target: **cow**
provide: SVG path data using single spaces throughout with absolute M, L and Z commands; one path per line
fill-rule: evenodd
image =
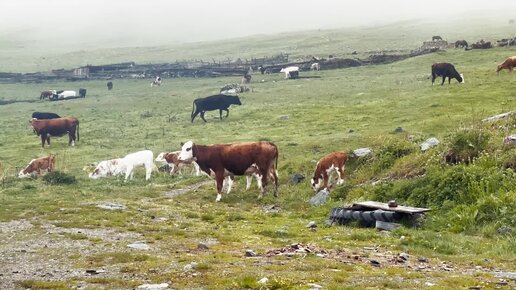
M 464 49 L 468 48 L 468 44 L 467 41 L 463 40 L 457 40 L 455 43 L 455 48 L 466 48 Z
M 298 78 L 299 76 L 299 67 L 295 66 L 291 66 L 289 67 L 283 68 L 279 71 L 285 73 L 285 79 L 294 78 Z
M 76 138 L 79 142 L 79 119 L 72 117 L 65 117 L 63 118 L 49 119 L 43 120 L 33 119 L 28 122 L 30 122 L 35 133 L 39 136 L 41 136 L 42 146 L 44 149 L 45 140 L 49 146 L 50 144 L 50 136 L 60 137 L 68 133 L 69 137 L 69 145 L 75 146 Z
M 114 159 L 100 162 L 97 166 L 95 170 L 89 175 L 90 178 L 95 179 L 102 177 L 109 176 L 114 176 L 121 175 L 125 173 L 125 182 L 129 179 L 133 180 L 134 173 L 134 169 L 137 167 L 144 166 L 146 171 L 146 175 L 145 179 L 149 181 L 154 165 L 153 161 L 154 157 L 152 150 L 143 150 L 133 153 L 131 153 L 120 159 Z
M 33 112 L 32 114 L 32 118 L 35 119 L 52 119 L 61 118 L 60 116 L 54 113 L 46 112 Z
M 249 172 L 250 168 L 253 167 L 261 177 L 260 192 L 259 198 L 262 198 L 268 182 L 269 175 L 272 175 L 272 181 L 275 185 L 274 192 L 274 196 L 277 197 L 278 183 L 278 179 L 276 170 L 279 155 L 277 146 L 270 142 L 265 141 L 228 144 L 202 145 L 194 144 L 191 140 L 184 144 L 178 157 L 179 160 L 184 161 L 195 160 L 202 171 L 209 175 L 215 175 L 217 191 L 217 195 L 216 202 L 220 201 L 222 197 L 222 190 L 225 176 L 241 176 Z
M 442 40 L 442 37 L 440 36 L 433 36 L 432 39 L 432 41 L 438 41 Z
M 348 159 L 348 154 L 345 152 L 333 152 L 323 157 L 317 162 L 313 177 L 310 182 L 312 187 L 315 192 L 317 192 L 321 186 L 321 180 L 324 186 L 328 191 L 330 189 L 328 185 L 330 179 L 333 172 L 336 172 L 338 177 L 337 185 L 341 185 L 344 181 L 343 179 L 345 167 L 346 163 Z
M 155 160 L 157 162 L 163 162 L 168 164 L 170 168 L 170 175 L 175 174 L 173 173 L 179 172 L 179 174 L 182 167 L 191 165 L 195 171 L 195 175 L 198 176 L 200 175 L 200 171 L 199 167 L 195 161 L 180 161 L 178 158 L 180 151 L 177 151 L 173 152 L 163 152 L 158 155 Z
M 76 96 L 76 92 L 74 91 L 60 91 L 62 92 L 57 92 L 57 94 L 53 96 L 53 99 L 63 99 L 71 97 L 75 97 Z
M 106 160 L 99 162 L 94 171 L 89 174 L 89 178 L 93 179 L 97 179 L 101 177 L 112 176 L 116 176 L 125 174 L 125 170 L 120 166 L 122 158 L 117 158 L 115 159 Z
M 28 165 L 28 166 L 21 170 L 18 175 L 19 178 L 25 178 L 33 176 L 36 176 L 40 174 L 44 171 L 51 172 L 55 167 L 55 155 L 50 154 L 48 156 L 35 159 L 32 159 Z
M 113 86 L 113 84 L 110 80 L 108 83 L 107 81 L 107 86 L 108 90 L 112 90 Z
M 80 88 L 79 91 L 79 96 L 83 98 L 87 97 L 86 96 L 87 90 L 84 88 Z
M 240 97 L 236 96 L 219 94 L 218 95 L 214 95 L 203 98 L 198 98 L 193 101 L 193 107 L 191 117 L 192 124 L 196 116 L 200 113 L 200 116 L 204 122 L 207 122 L 204 117 L 205 111 L 219 110 L 220 119 L 222 120 L 222 110 L 226 111 L 226 119 L 229 115 L 229 106 L 233 104 L 236 105 L 241 105 Z
M 40 95 L 40 100 L 41 100 L 45 98 L 46 98 L 50 99 L 54 97 L 54 95 L 58 95 L 57 94 L 56 90 L 44 90 L 46 91 L 42 91 Z
M 157 76 L 155 80 L 151 82 L 150 86 L 152 87 L 155 86 L 160 86 L 162 82 L 162 81 L 161 77 Z
M 252 77 L 251 75 L 246 73 L 243 77 L 241 81 L 241 84 L 247 84 L 251 82 Z
M 310 67 L 311 70 L 314 71 L 319 71 L 320 69 L 320 65 L 317 61 L 316 63 L 312 63 Z
M 497 68 L 496 73 L 499 74 L 499 73 L 502 69 L 506 69 L 510 72 L 512 72 L 513 69 L 516 65 L 516 56 L 512 56 L 512 57 L 507 58 L 504 62 L 498 65 Z
M 434 82 L 437 76 L 442 76 L 442 81 L 441 85 L 443 85 L 445 81 L 447 77 L 450 85 L 450 83 L 452 78 L 454 78 L 460 83 L 464 83 L 464 78 L 463 74 L 459 74 L 453 65 L 449 63 L 434 63 L 431 67 L 432 81 L 432 85 L 434 85 Z

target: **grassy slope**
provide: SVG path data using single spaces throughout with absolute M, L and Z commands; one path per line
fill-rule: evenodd
M 447 275 L 440 272 L 421 273 L 402 268 L 378 269 L 365 263 L 347 264 L 331 259 L 322 260 L 317 257 L 244 259 L 244 250 L 250 248 L 263 255 L 266 251 L 296 242 L 311 243 L 327 249 L 343 249 L 349 253 L 365 254 L 362 246 L 378 246 L 386 252 L 408 251 L 413 258 L 419 255 L 430 257 L 431 265 L 440 268 L 439 261 L 445 260 L 463 270 L 479 265 L 487 269 L 498 268 L 514 270 L 514 241 L 485 237 L 471 237 L 443 232 L 403 230 L 384 238 L 374 230 L 349 227 L 320 228 L 314 234 L 303 227 L 313 219 L 321 225 L 331 207 L 343 205 L 339 199 L 319 208 L 312 208 L 305 203 L 313 194 L 306 182 L 296 186 L 289 184 L 289 176 L 299 171 L 309 178 L 313 168 L 312 161 L 333 150 L 348 150 L 376 143 L 398 126 L 418 135 L 441 137 L 461 123 L 513 109 L 515 102 L 512 92 L 513 76 L 505 73 L 497 77 L 494 73 L 495 64 L 514 52 L 513 48 L 466 52 L 458 50 L 418 57 L 394 64 L 301 74 L 320 77 L 285 82 L 280 75 L 253 75 L 253 93 L 242 94 L 243 106 L 232 107 L 229 119 L 219 121 L 215 112 L 207 113 L 209 123 L 189 122 L 192 99 L 215 93 L 222 84 L 239 80 L 231 78 L 165 80 L 161 87 L 150 89 L 147 80 L 115 80 L 113 91 L 107 91 L 104 82 L 24 84 L 0 84 L 0 98 L 34 99 L 43 88 L 89 89 L 86 99 L 60 102 L 19 103 L 0 107 L 0 163 L 10 176 L 32 158 L 52 152 L 58 154 L 58 168 L 78 177 L 78 184 L 69 186 L 48 186 L 41 180 L 19 180 L 7 178 L 0 192 L 0 220 L 27 219 L 37 226 L 30 232 L 19 234 L 16 239 L 30 239 L 45 231 L 43 225 L 50 223 L 65 228 L 101 229 L 108 228 L 142 234 L 154 249 L 141 255 L 125 250 L 126 241 L 110 242 L 97 238 L 53 235 L 54 240 L 85 239 L 90 248 L 101 247 L 103 251 L 82 253 L 76 249 L 39 249 L 38 255 L 55 257 L 61 263 L 77 269 L 109 268 L 109 278 L 84 278 L 88 283 L 115 287 L 128 287 L 147 282 L 171 282 L 174 288 L 210 286 L 214 288 L 257 287 L 255 281 L 265 276 L 271 279 L 271 286 L 304 287 L 311 281 L 330 288 L 357 287 L 419 288 L 425 281 L 432 281 L 439 289 L 471 286 L 495 280 L 489 275 L 464 275 L 462 270 Z M 238 182 L 235 193 L 224 197 L 222 203 L 214 204 L 214 189 L 211 184 L 173 199 L 164 198 L 163 192 L 198 182 L 204 178 L 155 176 L 150 184 L 142 180 L 142 171 L 138 172 L 137 180 L 127 184 L 109 179 L 94 182 L 87 179 L 83 166 L 147 147 L 155 152 L 178 149 L 180 141 L 190 140 L 202 143 L 212 143 L 268 139 L 278 144 L 280 149 L 280 197 L 256 201 L 257 191 L 243 192 L 243 179 Z M 81 121 L 81 140 L 75 148 L 68 148 L 65 138 L 54 138 L 52 147 L 40 150 L 38 138 L 32 134 L 27 121 L 31 112 L 36 110 L 77 116 Z M 466 76 L 466 85 L 430 86 L 429 73 L 430 64 L 437 61 L 451 61 Z M 108 212 L 95 208 L 95 203 L 113 201 L 126 204 L 129 208 L 122 212 Z M 195 250 L 197 242 L 212 238 L 218 241 L 207 253 Z M 195 275 L 184 272 L 183 267 L 193 261 L 200 263 Z M 280 205 L 280 213 L 266 214 L 262 206 Z M 76 63 L 75 53 L 62 57 L 62 65 Z M 28 280 L 26 287 L 60 286 Z M 148 62 L 158 60 L 155 54 L 145 49 Z M 215 51 L 231 52 L 234 47 L 225 44 Z M 59 283 L 69 287 L 77 284 L 76 278 Z M 167 217 L 168 221 L 157 223 L 151 217 Z M 169 114 L 175 115 L 174 123 L 165 122 Z M 289 115 L 288 121 L 279 120 L 281 115 Z M 130 273 L 133 281 L 123 278 Z M 152 116 L 142 118 L 147 111 Z

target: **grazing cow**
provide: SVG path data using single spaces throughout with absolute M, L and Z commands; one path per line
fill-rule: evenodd
M 241 102 L 238 96 L 218 94 L 219 95 L 214 95 L 203 98 L 198 98 L 193 101 L 193 107 L 191 117 L 191 122 L 193 123 L 195 117 L 200 113 L 200 116 L 204 122 L 207 122 L 204 117 L 205 111 L 219 110 L 220 119 L 222 120 L 222 110 L 226 111 L 226 119 L 229 115 L 229 106 L 233 104 L 236 105 L 241 105 Z
M 43 98 L 48 98 L 50 99 L 54 97 L 54 95 L 58 95 L 57 94 L 56 90 L 44 90 L 46 91 L 42 91 L 40 95 L 40 100 L 45 99 Z
M 242 79 L 241 82 L 242 84 L 246 84 L 250 83 L 252 76 L 249 74 L 245 74 Z
M 110 80 L 107 84 L 107 86 L 108 90 L 112 90 L 113 86 L 113 84 Z
M 316 63 L 312 63 L 310 69 L 313 71 L 319 71 L 320 69 L 320 65 L 317 61 Z
M 101 177 L 112 176 L 116 176 L 120 175 L 125 174 L 125 169 L 121 167 L 121 158 L 115 158 L 117 159 L 106 160 L 99 162 L 94 171 L 89 174 L 89 178 L 93 179 L 97 179 Z
M 455 48 L 468 48 L 468 44 L 467 41 L 463 40 L 457 40 L 455 43 Z
M 146 171 L 146 180 L 149 180 L 154 166 L 153 159 L 153 152 L 150 150 L 143 150 L 133 153 L 129 154 L 124 157 L 120 159 L 116 159 L 105 161 L 100 162 L 96 169 L 89 176 L 90 178 L 95 179 L 102 177 L 113 175 L 113 176 L 120 175 L 125 173 L 125 182 L 130 178 L 132 181 L 134 174 L 134 169 L 137 167 L 144 166 Z
M 516 56 L 514 56 L 507 58 L 505 61 L 497 66 L 497 70 L 496 71 L 498 75 L 502 69 L 506 69 L 510 72 L 512 72 L 513 68 L 516 67 Z
M 62 99 L 71 97 L 75 97 L 76 96 L 76 92 L 74 91 L 61 91 L 63 92 L 59 92 L 52 98 L 57 99 Z
M 32 159 L 28 165 L 27 167 L 20 171 L 18 177 L 20 178 L 24 178 L 34 176 L 36 176 L 42 173 L 42 171 L 46 171 L 48 172 L 52 171 L 55 167 L 55 155 L 50 154 L 50 155 L 36 159 Z
M 194 144 L 191 140 L 182 146 L 181 152 L 179 155 L 179 160 L 195 160 L 202 171 L 209 175 L 215 174 L 217 190 L 217 196 L 216 201 L 221 201 L 223 184 L 225 176 L 241 176 L 249 172 L 252 166 L 261 177 L 260 192 L 259 198 L 263 197 L 269 176 L 272 175 L 272 181 L 275 185 L 274 192 L 274 196 L 277 196 L 278 180 L 276 171 L 278 158 L 278 150 L 276 145 L 270 142 L 263 141 L 257 142 L 249 142 L 229 144 L 203 145 Z
M 445 81 L 447 77 L 450 85 L 450 83 L 452 78 L 454 78 L 460 83 L 464 83 L 464 78 L 462 74 L 459 74 L 453 65 L 449 63 L 434 63 L 431 67 L 432 81 L 432 85 L 434 85 L 434 82 L 437 76 L 442 76 L 442 81 L 441 85 L 443 85 Z
M 69 145 L 75 146 L 76 134 L 77 132 L 77 141 L 79 141 L 79 120 L 73 117 L 65 117 L 63 118 L 49 119 L 43 120 L 33 119 L 29 121 L 31 124 L 35 133 L 39 136 L 41 136 L 42 146 L 43 148 L 46 140 L 48 145 L 50 145 L 50 136 L 60 137 L 68 133 L 69 137 Z
M 433 36 L 432 39 L 432 41 L 435 41 L 442 40 L 442 37 L 438 36 Z
M 155 80 L 150 83 L 151 87 L 156 86 L 160 86 L 162 82 L 162 81 L 161 77 L 157 76 Z
M 332 174 L 335 170 L 338 176 L 337 185 L 341 185 L 344 181 L 342 178 L 344 174 L 345 166 L 348 159 L 347 153 L 343 152 L 333 152 L 323 157 L 317 162 L 314 174 L 311 180 L 311 185 L 315 192 L 317 192 L 321 186 L 321 181 L 323 181 L 324 188 L 329 189 L 328 184 Z
M 35 119 L 50 119 L 61 118 L 60 116 L 54 113 L 44 112 L 35 112 L 33 113 L 32 114 L 32 118 Z
M 200 171 L 199 167 L 195 161 L 180 161 L 178 158 L 180 151 L 176 151 L 174 152 L 163 152 L 158 155 L 155 160 L 157 162 L 163 162 L 168 164 L 170 168 L 170 175 L 171 175 L 177 172 L 181 172 L 180 170 L 182 167 L 191 165 L 195 171 L 195 175 L 198 176 L 200 175 Z
M 289 67 L 283 68 L 279 71 L 285 73 L 285 79 L 294 78 L 298 78 L 299 76 L 299 67 L 295 66 L 291 66 Z
M 79 91 L 79 96 L 83 98 L 87 97 L 86 96 L 87 90 L 84 88 L 80 88 Z

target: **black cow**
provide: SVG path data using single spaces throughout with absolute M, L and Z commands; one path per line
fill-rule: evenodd
M 442 81 L 441 85 L 443 85 L 447 76 L 449 83 L 450 84 L 451 79 L 454 78 L 460 83 L 464 83 L 463 75 L 458 73 L 454 66 L 452 64 L 448 63 L 435 63 L 431 66 L 432 78 L 432 86 L 437 76 L 442 76 Z
M 44 112 L 35 112 L 32 114 L 32 118 L 39 119 L 50 119 L 61 118 L 60 116 L 54 113 Z
M 455 43 L 455 48 L 468 48 L 468 44 L 467 41 L 463 40 L 457 40 Z
M 193 107 L 191 117 L 191 122 L 193 123 L 195 117 L 200 113 L 200 117 L 206 122 L 204 115 L 206 111 L 219 110 L 220 118 L 222 121 L 222 110 L 226 111 L 226 117 L 228 117 L 229 113 L 228 107 L 233 104 L 237 105 L 241 105 L 241 102 L 238 96 L 235 96 L 219 94 L 220 95 L 214 95 L 203 98 L 198 98 L 193 101 Z
M 107 86 L 108 90 L 112 90 L 113 86 L 113 84 L 110 80 L 107 84 Z

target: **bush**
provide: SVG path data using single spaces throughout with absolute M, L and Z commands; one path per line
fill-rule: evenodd
M 69 175 L 63 172 L 57 171 L 53 171 L 43 176 L 43 180 L 49 184 L 55 185 L 64 184 L 71 184 L 76 183 L 76 180 L 75 176 Z
M 481 152 L 485 150 L 488 144 L 490 138 L 490 134 L 484 129 L 479 127 L 477 128 L 461 129 L 456 132 L 450 138 L 450 148 L 444 157 L 446 162 L 450 164 L 456 164 L 462 162 L 466 164 L 471 163 L 473 159 L 477 158 Z

